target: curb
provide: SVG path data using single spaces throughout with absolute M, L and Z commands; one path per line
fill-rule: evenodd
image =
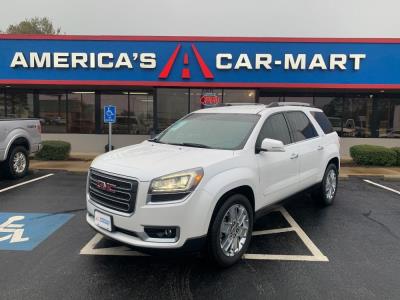
M 346 181 L 352 178 L 371 179 L 375 179 L 387 181 L 400 181 L 400 175 L 382 175 L 364 174 L 366 175 L 360 174 L 350 174 L 346 175 L 339 175 L 339 180 L 344 181 Z
M 87 174 L 88 172 L 88 170 L 75 170 L 61 169 L 43 168 L 38 168 L 32 167 L 34 168 L 30 168 L 30 170 L 35 171 L 40 171 L 57 172 L 67 172 L 73 174 Z
M 400 181 L 400 175 L 384 175 L 384 180 L 387 181 Z

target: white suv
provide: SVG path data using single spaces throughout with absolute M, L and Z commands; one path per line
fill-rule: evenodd
M 108 237 L 130 245 L 146 249 L 176 249 L 195 250 L 207 245 L 210 257 L 222 266 L 228 266 L 236 262 L 246 250 L 250 242 L 255 214 L 262 209 L 303 190 L 313 187 L 313 194 L 325 205 L 332 205 L 337 189 L 339 162 L 339 138 L 322 110 L 299 103 L 275 103 L 270 105 L 230 105 L 200 110 L 185 116 L 153 139 L 101 155 L 93 161 L 88 177 L 87 200 L 87 222 L 97 231 Z

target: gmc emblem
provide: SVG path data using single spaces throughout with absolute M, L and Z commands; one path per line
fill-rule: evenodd
M 116 192 L 115 189 L 116 185 L 99 180 L 96 183 L 96 187 L 101 190 L 108 192 L 114 193 Z

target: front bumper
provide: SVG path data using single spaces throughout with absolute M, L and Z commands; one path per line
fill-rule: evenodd
M 131 246 L 139 251 L 147 250 L 148 251 L 165 251 L 169 250 L 183 252 L 195 252 L 204 249 L 206 243 L 207 237 L 206 235 L 187 239 L 181 247 L 176 248 L 176 245 L 172 244 L 167 244 L 163 243 L 164 247 L 157 247 L 159 243 L 154 247 L 150 243 L 146 242 L 144 243 L 140 243 L 140 239 L 134 242 L 132 240 L 132 236 L 117 231 L 115 232 L 109 232 L 96 226 L 94 223 L 94 218 L 87 213 L 86 219 L 89 225 L 95 230 L 105 236 L 112 239 L 123 243 Z
M 87 214 L 86 219 L 89 225 L 102 234 L 110 238 L 135 247 L 157 249 L 176 249 L 188 247 L 188 244 L 202 244 L 201 240 L 207 235 L 210 218 L 209 213 L 210 204 L 212 201 L 210 194 L 203 190 L 194 191 L 183 200 L 173 203 L 146 203 L 147 193 L 149 186 L 149 182 L 140 182 L 138 188 L 135 209 L 132 214 L 127 214 L 107 208 L 91 200 L 89 194 L 86 195 L 87 201 Z M 144 229 L 146 227 L 176 227 L 178 233 L 176 239 L 163 239 L 149 238 Z M 95 225 L 94 218 L 94 214 L 95 210 L 111 216 L 113 222 L 114 230 L 110 232 Z

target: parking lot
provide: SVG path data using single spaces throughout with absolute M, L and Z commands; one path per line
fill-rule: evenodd
M 222 270 L 216 268 L 200 255 L 146 256 L 124 246 L 103 238 L 92 230 L 85 222 L 85 175 L 65 172 L 34 172 L 22 180 L 14 181 L 0 180 L 0 299 L 54 299 L 59 298 L 82 299 L 152 299 L 156 297 L 166 299 L 244 299 L 288 298 L 313 299 L 394 299 L 400 296 L 400 257 L 400 182 L 390 182 L 372 179 L 354 178 L 340 182 L 337 198 L 333 207 L 323 208 L 316 205 L 307 194 L 298 195 L 275 210 L 257 221 L 253 238 L 249 251 L 240 263 L 228 269 Z

